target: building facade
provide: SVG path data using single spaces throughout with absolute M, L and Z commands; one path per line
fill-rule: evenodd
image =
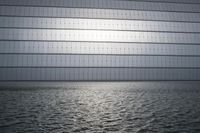
M 113 81 L 124 80 L 128 81 L 137 80 L 200 80 L 200 0 L 0 0 L 0 81 L 101 81 Z

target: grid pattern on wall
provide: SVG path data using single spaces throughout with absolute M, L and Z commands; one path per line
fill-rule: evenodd
M 93 80 L 97 81 L 138 80 L 200 80 L 200 0 L 16 0 L 0 0 L 0 81 L 84 81 Z

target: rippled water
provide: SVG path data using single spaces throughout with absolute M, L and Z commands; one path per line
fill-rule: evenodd
M 105 83 L 97 82 L 84 83 L 33 83 L 29 86 L 25 83 L 14 85 L 11 87 L 1 87 L 0 94 L 0 132 L 6 133 L 19 132 L 35 132 L 39 133 L 48 132 L 128 132 L 149 132 L 185 132 L 189 133 L 196 132 L 200 132 L 200 82 L 119 82 L 107 82 Z

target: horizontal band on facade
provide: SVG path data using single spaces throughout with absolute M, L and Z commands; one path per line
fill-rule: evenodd
M 200 55 L 168 55 L 162 54 L 164 55 L 158 54 L 101 54 L 85 53 L 0 53 L 0 55 L 81 55 L 79 56 L 84 55 L 92 55 L 107 56 L 164 56 L 169 57 L 167 56 L 172 57 L 200 57 Z
M 66 66 L 67 67 L 59 66 L 0 66 L 0 68 L 14 69 L 15 68 L 37 68 L 35 69 L 44 68 L 53 68 L 57 69 L 62 68 L 67 68 L 65 69 L 70 68 L 83 68 L 88 69 L 92 68 L 90 69 L 95 68 L 103 69 L 109 68 L 116 69 L 114 68 L 119 69 L 184 69 L 182 70 L 187 69 L 195 69 L 193 70 L 198 69 L 200 69 L 200 67 L 106 67 L 102 66 L 96 67 L 87 67 L 79 66 L 81 67 L 73 66 L 68 67 Z
M 168 43 L 158 42 L 160 43 L 154 42 L 119 42 L 115 41 L 117 42 L 113 41 L 78 41 L 66 40 L 68 41 L 62 40 L 15 40 L 1 39 L 0 41 L 25 41 L 40 42 L 85 42 L 92 43 L 90 42 L 99 43 L 130 43 L 128 44 L 132 43 L 145 44 L 164 44 L 179 45 L 200 45 L 199 43 Z
M 161 44 L 174 45 L 200 45 L 200 42 L 199 44 L 193 43 L 165 43 L 159 42 L 161 43 L 151 42 L 109 42 L 105 41 L 101 42 L 95 41 L 71 41 L 55 40 L 4 40 L 6 39 L 2 40 L 1 38 L 0 42 L 5 42 L 3 41 L 8 42 L 21 42 L 19 41 L 24 42 L 73 42 L 71 43 L 75 42 L 79 43 L 77 42 L 84 43 L 98 43 L 96 44 L 101 43 L 117 43 L 115 44 L 119 43 L 122 44 L 120 43 L 129 44 L 159 44 L 163 45 Z
M 180 32 L 176 31 L 160 31 L 144 30 L 121 30 L 105 29 L 91 29 L 75 28 L 45 28 L 29 27 L 1 27 L 0 25 L 0 29 L 36 29 L 40 30 L 38 29 L 45 30 L 52 30 L 50 29 L 55 30 L 81 30 L 88 31 L 86 30 L 91 31 L 118 31 L 127 32 L 125 31 L 132 32 L 148 32 L 163 33 L 178 33 L 193 34 L 200 34 L 200 32 L 188 32 L 178 31 Z
M 70 81 L 70 79 L 66 80 L 59 80 L 61 79 L 55 80 L 56 79 L 48 80 L 19 80 L 21 79 L 17 80 L 3 80 L 1 79 L 0 81 L 1 83 L 6 82 L 31 82 L 29 83 L 34 82 L 59 82 L 57 83 L 64 82 L 134 82 L 132 81 L 136 82 L 134 81 L 139 82 L 144 82 L 142 81 L 149 82 L 155 82 L 164 81 L 164 82 L 168 81 L 172 82 L 187 81 L 191 82 L 192 81 L 197 82 L 195 81 L 200 81 L 200 80 L 194 79 L 195 80 L 191 79 L 186 79 L 188 80 L 184 79 L 185 80 L 179 79 L 173 80 L 169 78 L 167 79 L 162 79 L 164 80 L 158 79 L 160 80 L 154 79 L 155 80 L 151 79 L 145 79 L 147 80 L 143 79 L 144 80 L 140 79 L 135 79 L 131 80 L 123 79 L 125 80 L 121 79 L 115 79 L 117 80 L 110 79 L 104 80 L 106 79 L 101 80 L 103 79 L 95 80 L 75 80 L 71 79 Z M 21 91 L 23 88 L 24 87 L 20 87 Z M 26 88 L 28 88 L 27 85 Z M 0 89 L 3 90 L 3 89 L 4 88 Z M 13 87 L 8 87 L 11 88 Z
M 132 10 L 139 11 L 148 11 L 163 12 L 170 12 L 185 13 L 200 13 L 200 11 L 184 11 L 172 10 L 174 11 L 170 10 L 172 11 L 168 10 L 159 10 L 151 9 L 153 10 L 141 9 L 137 9 L 131 8 L 133 9 L 122 8 L 118 8 L 108 7 L 110 8 L 98 7 L 99 8 L 95 7 L 88 7 L 90 6 L 86 7 L 88 6 L 83 7 L 71 6 L 66 7 L 68 6 L 54 6 L 56 5 L 52 6 L 54 5 L 51 6 L 47 5 L 49 6 L 43 5 L 19 5 L 21 4 L 17 5 L 1 4 L 0 3 L 0 7 L 3 6 L 12 6 L 27 7 L 42 7 L 46 8 L 50 7 L 55 8 L 73 8 L 88 9 L 100 9 L 105 10 L 103 9 L 107 10 L 105 9 L 118 10 L 130 10 L 134 11 Z M 183 3 L 179 3 L 177 4 L 181 4 Z M 200 3 L 198 3 L 199 4 L 200 6 Z M 195 5 L 197 4 L 192 4 Z M 189 5 L 191 5 L 190 3 Z
M 99 20 L 97 19 L 108 20 L 127 20 L 134 21 L 132 20 L 145 21 L 151 21 L 166 22 L 172 22 L 187 23 L 200 23 L 200 21 L 188 21 L 172 20 L 167 20 L 157 19 L 159 20 L 151 19 L 137 19 L 121 18 L 101 18 L 85 17 L 69 17 L 53 16 L 54 17 L 48 16 L 33 16 L 29 15 L 31 16 L 17 15 L 0 15 L 0 17 L 25 17 L 40 18 L 72 18 L 73 20 L 73 18 L 77 19 L 75 18 L 84 19 L 95 19 Z

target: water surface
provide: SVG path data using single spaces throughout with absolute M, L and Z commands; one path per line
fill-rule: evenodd
M 1 83 L 0 96 L 0 132 L 6 133 L 25 132 L 35 132 L 39 133 L 50 132 L 131 132 L 129 133 L 137 132 L 177 132 L 196 133 L 200 132 L 200 82 L 78 82 L 80 83 L 71 82 L 69 83 Z M 10 87 L 6 86 L 9 84 Z

